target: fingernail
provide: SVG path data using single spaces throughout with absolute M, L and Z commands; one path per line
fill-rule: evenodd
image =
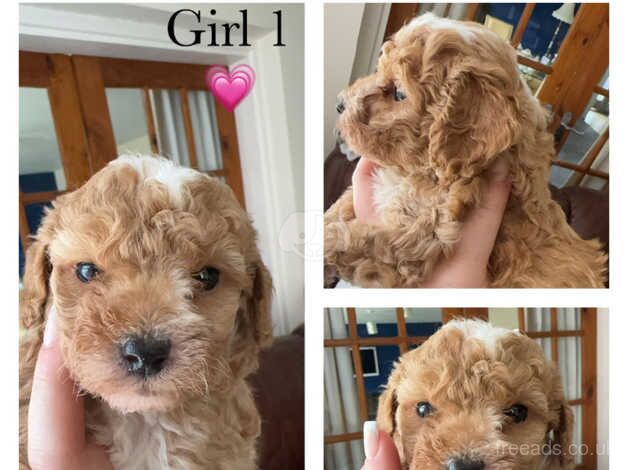
M 53 305 L 49 311 L 44 333 L 43 344 L 45 347 L 49 347 L 53 344 L 57 337 L 57 329 L 56 320 L 57 318 L 56 309 Z
M 379 435 L 376 421 L 365 421 L 363 427 L 363 434 L 364 448 L 365 454 L 367 459 L 371 459 L 375 457 L 378 453 L 379 439 Z

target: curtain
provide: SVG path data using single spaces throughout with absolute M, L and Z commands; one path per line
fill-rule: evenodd
M 580 337 L 560 337 L 558 341 L 558 363 L 565 395 L 568 400 L 582 398 L 582 342 Z M 551 331 L 551 316 L 549 308 L 526 308 L 525 312 L 526 332 Z M 558 308 L 557 312 L 558 330 L 579 330 L 581 326 L 581 313 L 579 308 Z M 573 441 L 576 445 L 580 445 L 582 441 L 582 409 L 581 405 L 571 406 L 574 413 L 574 426 Z M 552 360 L 552 340 L 548 338 L 537 338 L 547 358 Z M 576 456 L 576 460 L 580 462 L 580 456 Z
M 154 111 L 155 123 L 160 150 L 162 154 L 176 163 L 186 166 L 190 166 L 190 161 L 183 118 L 180 95 L 178 90 L 160 89 L 150 90 L 150 95 Z M 201 91 L 188 91 L 188 98 L 199 171 L 206 171 L 224 168 L 220 149 L 220 140 L 215 110 L 215 104 L 213 96 L 209 92 Z
M 346 347 L 325 348 L 324 364 L 325 392 L 325 435 L 335 435 L 362 431 L 362 421 L 360 417 L 356 384 L 354 375 L 350 348 Z M 364 459 L 363 445 L 361 440 L 352 441 L 325 446 L 325 469 L 330 470 L 360 470 Z M 324 311 L 325 319 L 325 339 L 347 338 L 347 331 L 344 308 L 329 308 Z

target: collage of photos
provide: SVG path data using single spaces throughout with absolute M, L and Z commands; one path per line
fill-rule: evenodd
M 18 18 L 18 142 L 19 314 L 18 339 L 15 343 L 15 428 L 1 468 L 49 470 L 609 470 L 622 449 L 610 449 L 620 417 L 611 351 L 621 284 L 611 266 L 609 130 L 610 3 L 346 3 L 311 0 L 291 3 L 16 3 Z

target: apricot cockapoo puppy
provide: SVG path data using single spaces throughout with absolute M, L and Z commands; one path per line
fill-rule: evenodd
M 583 241 L 569 226 L 559 205 L 552 200 L 548 186 L 550 163 L 555 153 L 552 135 L 547 131 L 548 114 L 519 76 L 515 50 L 506 42 L 479 24 L 441 19 L 428 13 L 411 21 L 384 44 L 376 73 L 358 80 L 341 94 L 337 127 L 340 136 L 353 153 L 364 156 L 380 166 L 375 175 L 374 202 L 380 223 L 369 224 L 356 219 L 350 187 L 325 214 L 325 269 L 328 282 L 337 277 L 361 287 L 419 287 L 429 278 L 437 264 L 452 254 L 459 239 L 461 224 L 469 210 L 480 204 L 487 171 L 499 157 L 509 164 L 512 191 L 488 266 L 489 287 L 603 287 L 606 277 L 606 257 L 597 241 Z
M 448 323 L 419 347 L 403 355 L 395 366 L 384 392 L 380 397 L 377 418 L 378 428 L 392 436 L 401 458 L 403 469 L 410 470 L 553 470 L 574 468 L 571 448 L 573 414 L 563 394 L 560 376 L 554 363 L 547 360 L 537 342 L 517 332 L 495 327 L 480 320 L 455 320 Z
M 270 312 L 271 280 L 256 247 L 256 234 L 249 219 L 226 184 L 197 171 L 177 166 L 164 158 L 149 156 L 121 156 L 95 175 L 80 189 L 56 198 L 27 253 L 19 319 L 24 332 L 20 353 L 20 468 L 26 468 L 27 413 L 33 372 L 49 308 L 56 306 L 59 338 L 65 365 L 85 400 L 88 439 L 106 448 L 116 469 L 192 469 L 249 470 L 256 468 L 256 440 L 260 432 L 260 418 L 245 378 L 258 367 L 258 350 L 273 340 Z

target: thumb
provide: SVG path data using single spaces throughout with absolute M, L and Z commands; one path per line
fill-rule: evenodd
M 377 429 L 376 422 L 372 421 L 364 422 L 364 442 L 366 459 L 362 470 L 401 470 L 401 464 L 395 444 L 389 435 Z
M 509 165 L 505 159 L 499 159 L 489 171 L 487 185 L 484 190 L 481 203 L 470 212 L 462 227 L 460 240 L 456 248 L 456 257 L 460 263 L 476 266 L 486 267 L 498 233 L 508 201 L 512 182 L 509 175 Z
M 503 212 L 507 203 L 511 187 L 510 169 L 508 161 L 504 158 L 499 158 L 488 171 L 488 183 L 480 208 L 487 210 L 487 214 L 492 214 L 501 215 Z M 498 218 L 501 220 L 501 216 Z
M 365 157 L 361 157 L 356 167 L 352 176 L 353 196 L 353 201 L 356 218 L 365 223 L 378 223 L 378 216 L 376 211 L 373 193 L 373 181 L 374 173 L 377 169 L 378 165 Z
M 39 353 L 34 374 L 28 413 L 28 455 L 30 466 L 35 469 L 48 468 L 68 468 L 63 464 L 73 460 L 81 452 L 85 445 L 84 412 L 82 399 L 75 396 L 73 383 L 63 365 L 63 360 L 58 340 L 56 321 L 57 317 L 56 311 L 53 306 L 49 312 L 42 346 Z

